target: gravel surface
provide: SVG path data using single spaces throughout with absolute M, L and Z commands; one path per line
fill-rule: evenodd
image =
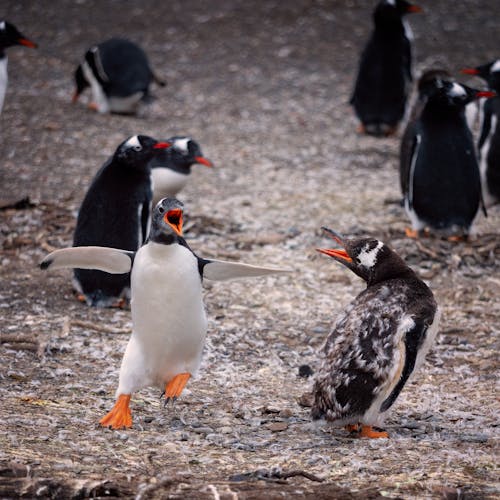
M 5 0 L 2 13 L 26 35 L 40 44 L 38 51 L 15 47 L 9 51 L 9 85 L 0 124 L 0 238 L 2 327 L 0 331 L 0 497 L 77 497 L 122 496 L 146 498 L 498 498 L 498 362 L 500 266 L 499 206 L 477 217 L 475 239 L 468 243 L 452 243 L 435 239 L 407 240 L 403 232 L 409 221 L 400 205 L 397 167 L 400 135 L 384 140 L 356 135 L 356 121 L 348 104 L 359 52 L 370 29 L 371 4 L 360 0 L 275 2 L 213 1 L 128 2 L 87 0 L 39 2 Z M 197 140 L 217 168 L 195 168 L 189 184 L 180 196 L 187 208 L 186 224 L 189 244 L 202 256 L 293 268 L 292 275 L 206 285 L 205 299 L 209 317 L 209 332 L 201 370 L 173 407 L 164 408 L 155 389 L 145 389 L 132 396 L 133 429 L 115 432 L 98 427 L 97 422 L 113 405 L 119 366 L 131 327 L 129 310 L 92 310 L 74 300 L 68 272 L 41 273 L 36 265 L 48 251 L 71 244 L 76 211 L 95 172 L 123 139 L 139 132 L 162 138 L 187 133 Z M 343 430 L 311 423 L 306 403 L 312 380 L 298 376 L 300 365 L 317 366 L 317 352 L 342 308 L 364 287 L 359 278 L 313 249 L 329 244 L 318 228 L 327 225 L 347 235 L 373 235 L 392 245 L 431 286 L 443 311 L 440 335 L 423 368 L 403 392 L 387 423 L 390 440 L 353 440 Z M 140 117 L 103 116 L 86 109 L 86 100 L 71 106 L 72 72 L 87 46 L 114 35 L 125 35 L 144 46 L 155 69 L 168 80 L 168 87 L 152 89 L 157 98 Z M 483 0 L 421 2 L 426 13 L 410 17 L 416 41 L 416 73 L 438 63 L 456 74 L 462 66 L 474 66 L 497 57 L 500 4 Z M 31 202 L 7 208 L 27 196 Z

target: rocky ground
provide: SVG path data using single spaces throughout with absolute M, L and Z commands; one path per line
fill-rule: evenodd
M 477 217 L 475 239 L 469 243 L 452 243 L 436 239 L 408 240 L 404 236 L 407 219 L 398 201 L 398 136 L 380 140 L 359 136 L 348 101 L 360 49 L 370 27 L 370 7 L 362 0 L 274 2 L 215 1 L 127 2 L 90 0 L 38 2 L 5 0 L 2 13 L 41 46 L 37 51 L 18 48 L 9 51 L 9 86 L 1 118 L 0 305 L 3 312 L 0 344 L 0 497 L 76 497 L 122 496 L 144 498 L 495 498 L 498 493 L 498 361 L 500 264 L 499 207 Z M 216 169 L 197 168 L 181 197 L 187 207 L 186 227 L 190 245 L 203 256 L 290 267 L 292 275 L 237 282 L 207 284 L 205 297 L 210 323 L 202 368 L 174 407 L 164 408 L 155 389 L 144 389 L 132 397 L 134 428 L 116 432 L 100 428 L 96 423 L 113 405 L 119 366 L 131 327 L 129 310 L 92 310 L 73 299 L 69 272 L 41 273 L 36 265 L 48 251 L 71 244 L 76 211 L 95 172 L 123 139 L 138 132 L 161 138 L 186 133 L 198 140 Z M 422 369 L 404 391 L 387 423 L 390 440 L 354 440 L 342 430 L 311 423 L 305 399 L 312 382 L 297 375 L 300 364 L 316 367 L 317 352 L 342 308 L 364 287 L 359 279 L 313 249 L 329 244 L 318 229 L 325 224 L 347 235 L 374 235 L 392 245 L 429 282 L 444 312 L 438 341 Z M 88 45 L 114 35 L 125 35 L 145 46 L 153 65 L 168 80 L 168 87 L 154 90 L 157 99 L 142 117 L 101 116 L 85 108 L 85 101 L 71 106 L 72 71 Z M 410 18 L 416 38 L 416 73 L 438 63 L 456 74 L 461 67 L 479 64 L 497 57 L 499 5 L 485 0 L 422 2 L 425 13 Z

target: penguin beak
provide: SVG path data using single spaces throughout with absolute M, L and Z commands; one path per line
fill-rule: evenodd
M 173 144 L 166 142 L 159 142 L 153 146 L 153 149 L 164 149 L 169 147 Z
M 488 98 L 495 97 L 497 96 L 496 92 L 492 91 L 477 91 L 475 95 L 476 98 Z
M 182 236 L 183 218 L 183 211 L 180 209 L 173 209 L 166 212 L 164 216 L 164 221 L 168 224 L 173 228 L 177 235 Z
M 22 37 L 17 39 L 17 43 L 24 46 L 31 48 L 37 48 L 37 44 L 26 38 Z
M 324 254 L 344 262 L 351 263 L 352 259 L 344 249 L 319 249 L 318 247 L 317 251 Z M 330 229 L 325 227 L 322 227 L 323 230 L 328 233 L 330 237 L 335 240 L 338 244 L 344 247 L 343 239 L 341 235 Z
M 213 163 L 209 160 L 201 156 L 196 156 L 195 159 L 196 163 L 201 164 L 208 167 L 213 167 Z
M 462 75 L 463 74 L 474 75 L 479 75 L 479 70 L 478 70 L 475 68 L 465 68 L 461 70 Z
M 423 10 L 420 6 L 416 5 L 409 5 L 407 9 L 407 13 L 419 13 L 423 12 Z

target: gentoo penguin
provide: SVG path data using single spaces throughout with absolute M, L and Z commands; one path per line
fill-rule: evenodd
M 409 27 L 402 18 L 408 13 L 420 12 L 421 8 L 404 0 L 383 0 L 378 3 L 373 15 L 374 23 L 374 30 L 361 55 L 354 91 L 350 102 L 353 106 L 356 114 L 361 122 L 361 131 L 376 136 L 386 136 L 395 132 L 398 124 L 404 115 L 407 97 L 412 78 L 411 65 L 412 61 L 411 46 L 412 33 Z
M 148 386 L 159 386 L 164 392 L 166 403 L 179 397 L 186 383 L 199 367 L 207 328 L 207 321 L 202 295 L 202 280 L 224 280 L 241 277 L 260 276 L 284 271 L 282 270 L 206 259 L 196 256 L 182 236 L 183 218 L 183 204 L 174 198 L 160 200 L 153 212 L 151 231 L 147 243 L 136 252 L 100 247 L 86 247 L 57 250 L 46 257 L 41 264 L 42 269 L 54 269 L 72 267 L 96 268 L 109 273 L 126 273 L 132 268 L 131 289 L 132 299 L 131 303 L 133 330 L 122 361 L 115 406 L 100 422 L 102 426 L 116 428 L 131 427 L 132 421 L 129 403 L 132 393 Z
M 492 92 L 482 92 L 458 83 L 448 81 L 438 77 L 428 79 L 421 88 L 419 98 L 424 103 L 419 115 L 404 138 L 405 142 L 400 160 L 400 177 L 406 211 L 412 223 L 412 231 L 407 231 L 408 235 L 416 236 L 420 230 L 429 229 L 452 238 L 467 236 L 481 203 L 481 193 L 480 176 L 472 136 L 467 124 L 464 109 L 467 104 L 477 98 L 490 96 Z
M 185 136 L 175 136 L 165 140 L 172 145 L 170 148 L 164 150 L 153 158 L 150 163 L 153 186 L 153 207 L 162 198 L 175 196 L 183 189 L 187 182 L 189 174 L 191 173 L 191 166 L 196 163 L 209 167 L 213 166 L 212 162 L 203 156 L 201 149 L 198 143 L 189 137 Z
M 356 297 L 341 315 L 323 347 L 321 365 L 315 377 L 313 389 L 314 402 L 312 409 L 312 419 L 324 418 L 351 431 L 357 431 L 361 437 L 379 438 L 388 436 L 387 432 L 374 429 L 383 425 L 384 419 L 406 383 L 423 361 L 437 334 L 440 312 L 430 289 L 398 255 L 381 241 L 371 238 L 345 238 L 330 229 L 324 228 L 343 249 L 317 249 L 322 253 L 328 255 L 347 267 L 367 283 L 367 288 Z
M 136 251 L 144 242 L 148 233 L 152 195 L 149 162 L 153 156 L 167 147 L 169 143 L 159 142 L 147 136 L 137 135 L 129 138 L 119 145 L 112 157 L 106 161 L 93 180 L 85 196 L 79 211 L 74 235 L 73 246 L 87 246 L 91 245 L 106 246 L 132 251 Z M 95 270 L 75 269 L 73 285 L 89 306 L 104 307 L 116 306 L 129 297 L 130 276 L 126 274 L 122 275 L 112 275 Z
M 153 80 L 162 87 L 166 84 L 156 76 L 150 66 L 146 55 L 140 47 L 126 39 L 112 38 L 90 48 L 86 52 L 83 60 L 75 72 L 76 90 L 73 96 L 74 103 L 86 87 L 90 86 L 92 91 L 93 103 L 89 106 L 101 113 L 109 113 L 133 114 L 138 111 L 140 103 L 148 99 L 149 95 L 149 86 Z
M 487 207 L 500 203 L 500 125 L 499 121 L 500 115 L 500 59 L 474 68 L 467 68 L 461 71 L 466 74 L 477 75 L 486 81 L 490 89 L 497 94 L 485 100 L 482 109 L 482 119 L 481 130 L 477 148 L 478 148 L 479 162 L 482 184 L 482 190 L 484 202 Z
M 4 20 L 0 20 L 0 112 L 2 111 L 4 99 L 8 82 L 7 65 L 8 60 L 5 51 L 8 47 L 16 45 L 21 45 L 32 48 L 36 48 L 37 45 L 20 33 L 14 25 Z

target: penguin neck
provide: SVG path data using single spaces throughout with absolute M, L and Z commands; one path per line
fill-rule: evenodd
M 170 245 L 179 244 L 185 246 L 189 248 L 184 238 L 175 234 L 166 234 L 162 231 L 156 227 L 152 227 L 147 241 L 148 243 L 151 242 L 163 245 Z
M 392 38 L 400 36 L 405 34 L 405 29 L 402 18 L 394 17 L 388 18 L 382 15 L 375 14 L 374 18 L 375 30 L 375 36 L 382 38 Z
M 428 103 L 424 108 L 422 112 L 421 118 L 423 122 L 427 121 L 434 122 L 444 120 L 442 121 L 462 123 L 466 121 L 465 116 L 465 109 L 461 107 L 457 107 L 438 104 Z

